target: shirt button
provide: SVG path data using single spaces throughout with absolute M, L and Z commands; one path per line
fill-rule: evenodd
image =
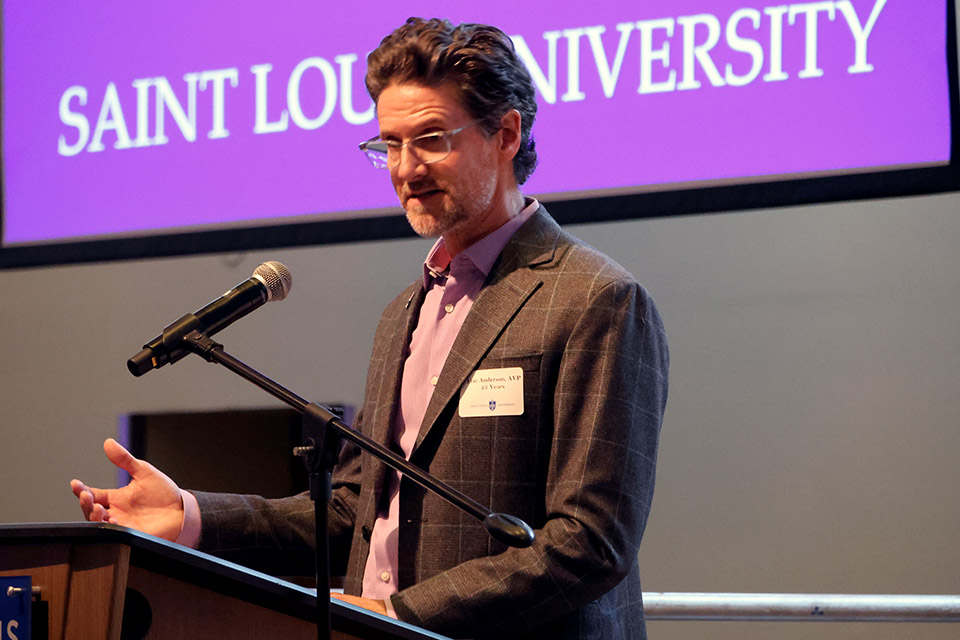
M 381 580 L 386 583 L 390 581 L 390 573 L 387 571 L 383 571 L 380 575 Z
M 449 303 L 445 305 L 444 309 L 446 313 L 452 313 L 454 309 L 454 304 L 450 303 Z
M 433 376 L 430 381 L 430 382 L 432 386 L 436 386 L 438 382 L 438 376 Z

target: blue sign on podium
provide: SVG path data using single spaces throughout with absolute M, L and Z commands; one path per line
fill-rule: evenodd
M 31 586 L 31 576 L 2 576 L 0 580 L 0 640 L 29 640 L 31 636 L 31 605 L 32 601 Z

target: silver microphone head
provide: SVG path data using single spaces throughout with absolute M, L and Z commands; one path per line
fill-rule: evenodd
M 258 266 L 253 275 L 253 276 L 264 284 L 268 291 L 267 301 L 277 301 L 282 300 L 287 296 L 291 289 L 293 280 L 291 272 L 286 266 L 279 262 L 273 261 L 269 261 Z

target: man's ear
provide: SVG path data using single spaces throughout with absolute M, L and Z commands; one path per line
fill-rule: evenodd
M 516 109 L 512 109 L 503 115 L 501 119 L 501 127 L 500 131 L 501 137 L 500 152 L 508 158 L 511 162 L 516 155 L 519 149 L 521 141 L 521 130 L 522 118 L 520 113 Z

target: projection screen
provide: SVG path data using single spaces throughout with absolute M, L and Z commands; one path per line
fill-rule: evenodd
M 844 0 L 778 4 L 768 0 L 659 0 L 576 3 L 486 1 L 482 3 L 400 2 L 183 2 L 24 2 L 3 2 L 2 137 L 2 267 L 22 266 L 377 239 L 410 234 L 386 172 L 373 169 L 356 145 L 377 134 L 376 112 L 363 86 L 365 57 L 383 37 L 412 14 L 495 24 L 511 36 L 534 81 L 540 105 L 534 129 L 540 165 L 523 190 L 545 202 L 561 223 L 666 215 L 957 190 L 955 7 L 944 0 Z

